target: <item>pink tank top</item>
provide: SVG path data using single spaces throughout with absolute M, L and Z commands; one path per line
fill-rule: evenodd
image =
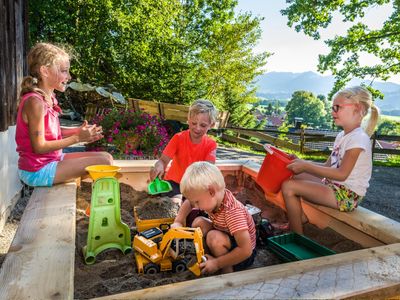
M 49 163 L 55 161 L 61 161 L 62 149 L 42 154 L 34 153 L 30 140 L 29 134 L 28 125 L 23 119 L 22 114 L 22 109 L 24 106 L 25 102 L 28 98 L 33 96 L 41 99 L 44 103 L 45 110 L 46 110 L 44 118 L 45 136 L 46 141 L 58 140 L 62 139 L 60 124 L 58 117 L 59 113 L 47 104 L 42 95 L 35 92 L 31 92 L 22 96 L 18 111 L 16 123 L 16 136 L 15 138 L 17 146 L 16 150 L 19 154 L 18 168 L 25 171 L 36 172 Z M 54 96 L 53 97 L 54 104 L 57 105 L 58 103 Z

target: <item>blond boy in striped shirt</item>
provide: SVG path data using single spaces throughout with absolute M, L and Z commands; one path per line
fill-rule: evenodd
M 211 254 L 206 254 L 207 260 L 200 265 L 203 274 L 212 274 L 219 270 L 223 273 L 242 270 L 252 265 L 256 254 L 256 231 L 253 219 L 243 204 L 236 199 L 230 191 L 225 188 L 224 178 L 220 170 L 214 165 L 207 162 L 195 162 L 187 168 L 181 180 L 180 187 L 182 193 L 190 202 L 191 206 L 206 211 L 210 218 L 198 217 L 192 222 L 192 227 L 200 227 L 202 231 Z

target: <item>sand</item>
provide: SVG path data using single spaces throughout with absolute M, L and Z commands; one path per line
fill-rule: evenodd
M 82 299 L 114 294 L 183 281 L 198 278 L 189 271 L 185 271 L 181 273 L 163 272 L 153 275 L 141 275 L 137 273 L 133 251 L 125 255 L 121 251 L 112 249 L 101 252 L 96 258 L 96 262 L 92 265 L 85 265 L 81 247 L 86 246 L 89 217 L 85 215 L 85 209 L 89 205 L 91 196 L 91 184 L 84 181 L 78 191 L 77 205 L 75 277 L 74 283 L 75 287 L 74 298 Z M 132 237 L 136 232 L 135 221 L 133 215 L 133 207 L 136 206 L 140 219 L 146 219 L 168 217 L 175 217 L 178 207 L 167 197 L 159 197 L 149 196 L 146 192 L 137 191 L 125 184 L 120 184 L 121 200 L 121 220 L 130 227 Z M 237 188 L 238 184 L 235 177 L 227 175 L 226 180 L 227 186 L 242 203 L 254 205 L 261 209 L 262 216 L 270 221 L 274 228 L 276 234 L 287 232 L 287 219 L 283 210 L 265 201 L 263 194 L 259 187 L 251 181 L 244 183 L 244 187 Z M 361 249 L 361 246 L 347 239 L 330 229 L 321 230 L 308 223 L 305 227 L 305 235 L 339 253 Z M 274 265 L 282 262 L 277 256 L 264 246 L 258 244 L 256 258 L 252 268 Z

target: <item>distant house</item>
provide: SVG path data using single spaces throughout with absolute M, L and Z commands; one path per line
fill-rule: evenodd
M 266 117 L 260 110 L 256 109 L 253 112 L 253 116 L 259 121 L 261 121 L 265 119 Z
M 267 125 L 270 126 L 274 126 L 278 127 L 282 125 L 284 121 L 284 115 L 272 114 L 274 115 L 268 116 L 267 117 Z

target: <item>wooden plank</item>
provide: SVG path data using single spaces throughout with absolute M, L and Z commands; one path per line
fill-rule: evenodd
M 198 279 L 194 281 L 188 281 L 114 295 L 97 298 L 102 300 L 111 299 L 187 299 L 214 296 L 213 300 L 223 298 L 222 291 L 230 292 L 234 289 L 239 289 L 242 293 L 240 298 L 245 298 L 246 287 L 254 291 L 259 289 L 257 299 L 263 295 L 267 298 L 268 286 L 278 289 L 292 288 L 299 292 L 295 298 L 339 298 L 363 292 L 365 288 L 354 283 L 358 278 L 357 269 L 362 265 L 370 263 L 366 271 L 368 272 L 362 279 L 376 290 L 400 282 L 397 274 L 396 279 L 392 277 L 399 268 L 396 263 L 400 260 L 397 253 L 400 249 L 400 244 L 395 244 L 388 246 L 384 246 L 307 260 L 248 270 Z M 326 296 L 324 286 L 329 285 L 334 287 L 331 297 Z M 306 297 L 299 293 L 307 293 L 311 287 L 314 291 L 314 297 Z M 287 280 L 288 276 L 294 281 L 299 280 L 292 287 Z M 394 264 L 392 272 L 387 272 L 387 268 L 390 263 Z M 397 295 L 398 289 L 394 289 L 387 296 Z M 346 280 L 353 284 L 344 286 L 345 276 L 350 276 Z M 306 282 L 312 279 L 317 278 L 311 282 Z M 340 272 L 342 268 L 347 272 Z M 237 298 L 232 295 L 228 298 Z M 282 296 L 278 298 L 291 298 Z M 387 273 L 393 275 L 388 277 Z
M 334 142 L 336 137 L 330 136 L 314 137 L 309 137 L 305 136 L 305 142 L 321 142 L 323 141 Z
M 138 104 L 138 100 L 140 99 L 128 98 L 128 106 L 129 108 L 133 108 L 136 112 L 137 111 L 140 109 Z
M 265 151 L 263 145 L 259 143 L 253 142 L 246 139 L 240 138 L 225 134 L 222 134 L 221 138 L 225 140 L 230 142 L 237 143 L 249 146 L 258 151 Z M 210 134 L 214 134 L 212 133 L 210 132 Z
M 73 299 L 73 286 L 75 247 L 75 229 L 76 187 L 75 183 L 62 184 L 49 188 L 35 188 L 23 215 L 10 249 L 1 268 L 0 279 L 0 299 Z
M 161 102 L 160 105 L 161 116 L 165 119 L 168 120 L 174 120 L 179 121 L 183 123 L 187 121 L 188 117 L 189 110 L 189 106 L 176 104 L 166 103 Z
M 311 204 L 308 205 L 314 206 L 320 211 L 333 217 L 338 220 L 355 228 L 387 244 L 396 243 L 400 242 L 400 223 L 374 212 L 362 207 L 358 207 L 352 212 L 342 212 L 322 206 Z
M 400 150 L 398 149 L 386 149 L 374 148 L 373 151 L 375 153 L 387 154 L 396 155 L 400 155 Z
M 159 105 L 159 103 L 153 101 L 139 100 L 138 99 L 138 104 L 139 108 L 148 113 L 154 115 L 160 115 L 161 113 Z
M 226 128 L 228 124 L 230 113 L 227 111 L 219 111 L 217 121 L 215 125 L 215 128 Z
M 245 136 L 255 137 L 272 144 L 277 146 L 297 151 L 300 151 L 300 146 L 296 144 L 286 141 L 282 140 L 277 137 L 266 134 L 262 132 L 254 132 L 246 130 L 234 129 L 229 129 L 240 134 L 247 135 Z M 305 147 L 304 150 L 306 151 L 311 150 L 311 149 Z

